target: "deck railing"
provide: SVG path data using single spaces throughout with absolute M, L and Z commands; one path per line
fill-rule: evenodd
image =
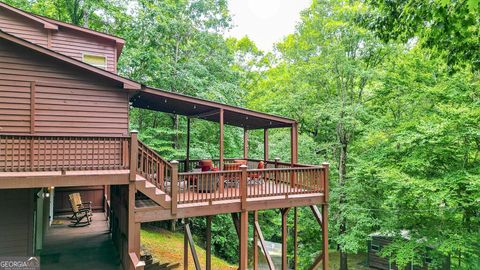
M 91 137 L 69 136 L 48 136 L 26 135 L 0 135 L 0 172 L 50 171 L 91 170 L 99 170 L 128 169 L 129 151 L 129 137 Z
M 184 172 L 186 168 L 194 169 L 200 160 L 181 161 L 177 164 L 168 162 L 152 149 L 138 140 L 135 132 L 129 137 L 42 136 L 34 135 L 0 135 L 0 172 L 57 171 L 103 170 L 130 169 L 130 164 L 136 164 L 130 172 L 130 180 L 135 180 L 137 174 L 141 176 L 171 197 L 172 209 L 176 209 L 177 204 L 181 204 L 218 201 L 223 200 L 238 200 L 245 202 L 249 198 L 282 196 L 286 198 L 291 195 L 323 193 L 326 189 L 328 169 L 324 166 L 316 166 L 286 163 L 278 160 L 272 161 L 264 161 L 264 169 L 257 169 L 261 160 L 255 159 L 247 159 L 247 165 L 235 170 L 226 170 L 202 172 Z M 224 159 L 224 163 L 233 163 L 235 159 Z M 220 160 L 213 160 L 218 168 Z
M 140 141 L 138 141 L 138 162 L 137 173 L 153 184 L 158 188 L 163 191 L 165 191 L 167 186 L 171 183 L 172 167 L 170 163 L 164 159 L 152 149 Z
M 175 179 L 175 188 L 178 189 L 170 194 L 177 194 L 177 200 L 178 204 L 209 202 L 224 200 L 232 200 L 239 199 L 243 201 L 249 198 L 283 196 L 286 198 L 290 195 L 324 193 L 327 179 L 327 170 L 325 166 L 309 166 L 309 165 L 290 167 L 280 167 L 277 162 L 277 168 L 255 169 L 248 169 L 244 167 L 239 170 L 223 171 L 191 172 L 184 172 L 178 173 L 178 179 Z
M 200 172 L 178 173 L 178 198 L 177 200 L 179 204 L 186 203 L 202 202 L 224 200 L 235 199 L 239 199 L 241 195 L 240 190 L 240 185 L 242 177 L 242 170 L 234 170 L 230 171 L 216 171 Z M 222 190 L 221 183 L 225 183 Z

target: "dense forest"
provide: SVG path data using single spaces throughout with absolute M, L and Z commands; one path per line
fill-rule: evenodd
M 295 31 L 278 42 L 273 52 L 262 52 L 248 36 L 241 39 L 225 38 L 224 34 L 232 25 L 227 0 L 9 0 L 5 2 L 29 11 L 123 37 L 127 43 L 119 63 L 119 72 L 123 75 L 155 87 L 294 118 L 299 121 L 299 161 L 310 164 L 331 163 L 330 248 L 340 252 L 340 270 L 348 269 L 347 259 L 349 255 L 366 251 L 368 236 L 376 231 L 391 235 L 395 241 L 381 252 L 401 267 L 412 262 L 422 266 L 426 253 L 432 260 L 432 269 L 450 259 L 451 269 L 480 269 L 480 49 L 480 1 L 410 0 L 403 1 L 373 0 L 351 1 L 323 0 L 313 1 L 310 7 L 303 11 Z M 131 109 L 131 129 L 139 129 L 139 137 L 168 159 L 181 159 L 185 157 L 186 118 L 143 110 Z M 309 209 L 299 209 L 299 269 L 308 267 L 321 249 L 319 228 Z M 192 158 L 218 157 L 218 125 L 198 120 L 192 123 Z M 232 262 L 237 260 L 236 234 L 229 216 L 215 216 L 213 223 L 213 242 L 216 254 Z M 270 156 L 289 161 L 289 131 L 280 129 L 270 133 Z M 265 237 L 273 241 L 280 239 L 280 218 L 274 210 L 260 213 Z M 226 157 L 241 156 L 243 130 L 229 126 L 225 132 Z M 263 158 L 262 133 L 252 132 L 250 136 L 250 156 Z M 194 219 L 194 230 L 200 238 L 205 227 L 205 219 Z M 400 234 L 403 230 L 410 232 L 408 239 Z

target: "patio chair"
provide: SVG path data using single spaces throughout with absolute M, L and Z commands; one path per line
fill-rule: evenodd
M 81 227 L 90 225 L 91 219 L 91 217 L 88 209 L 86 208 L 81 209 L 78 205 L 75 198 L 74 194 L 70 194 L 69 197 L 69 201 L 72 209 L 73 215 L 73 219 L 69 225 L 71 227 Z
M 265 182 L 266 174 L 265 176 L 263 172 L 256 172 L 248 175 L 249 179 L 248 178 L 248 183 L 249 185 L 262 184 Z M 257 169 L 265 169 L 265 165 L 263 161 L 260 161 L 257 167 Z
M 90 201 L 86 202 L 82 202 L 81 196 L 79 192 L 75 193 L 69 194 L 69 198 L 71 196 L 73 199 L 73 201 L 80 211 L 81 210 L 87 210 L 90 217 L 90 222 L 91 220 L 92 215 L 93 217 L 92 202 Z M 74 214 L 70 217 L 68 218 L 72 219 L 75 219 Z

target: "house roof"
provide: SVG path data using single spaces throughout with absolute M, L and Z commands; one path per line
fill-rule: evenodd
M 224 124 L 251 129 L 277 128 L 286 127 L 291 127 L 296 121 L 292 119 L 247 109 L 239 107 L 202 99 L 177 93 L 149 87 L 145 87 L 139 91 L 131 98 L 132 106 L 146 109 L 182 115 L 192 118 L 197 118 L 215 122 L 220 122 L 220 110 L 224 110 Z
M 115 42 L 117 49 L 117 58 L 119 57 L 124 46 L 125 40 L 119 37 L 112 35 L 100 32 L 86 28 L 63 22 L 46 17 L 31 13 L 27 12 L 2 2 L 0 2 L 0 7 L 4 8 L 19 15 L 38 23 L 42 24 L 45 29 L 54 30 L 59 30 L 59 26 L 82 32 L 93 36 L 94 37 Z
M 64 55 L 39 45 L 34 44 L 21 38 L 11 35 L 1 30 L 0 31 L 0 39 L 4 39 L 42 54 L 47 55 L 58 60 L 72 65 L 87 71 L 89 71 L 106 78 L 123 84 L 123 88 L 129 90 L 138 90 L 143 86 L 139 83 L 110 72 L 100 68 L 95 67 L 91 65 Z

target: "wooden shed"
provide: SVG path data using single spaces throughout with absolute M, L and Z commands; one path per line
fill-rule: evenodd
M 379 233 L 375 233 L 370 235 L 371 239 L 368 243 L 367 266 L 372 268 L 386 270 L 397 270 L 399 269 L 395 263 L 391 261 L 388 257 L 381 256 L 382 249 L 389 245 L 394 240 L 391 236 Z M 410 263 L 404 270 L 427 270 L 431 269 L 444 270 L 449 270 L 450 268 L 448 258 L 445 258 L 445 261 L 442 267 L 438 268 L 430 268 L 433 267 L 429 264 L 433 261 L 425 253 L 423 266 L 414 265 Z M 405 230 L 401 232 L 401 237 L 408 239 L 408 231 Z

